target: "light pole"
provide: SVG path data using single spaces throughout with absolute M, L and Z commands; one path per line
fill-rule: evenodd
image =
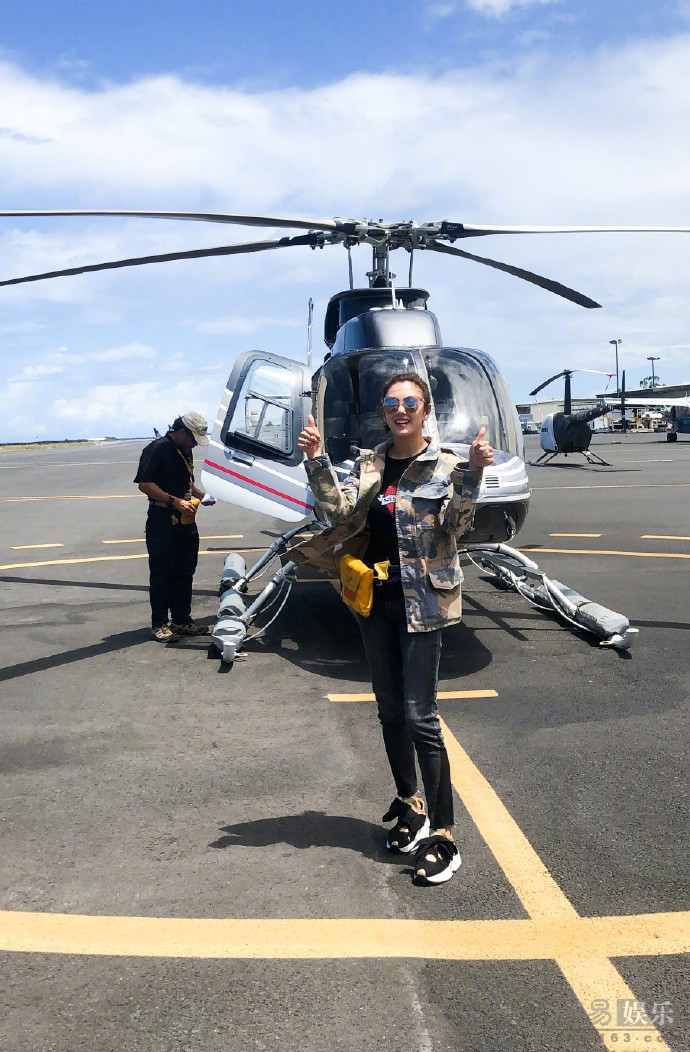
M 611 345 L 615 345 L 616 376 L 616 395 L 620 394 L 619 377 L 619 371 L 618 350 L 619 346 L 623 341 L 620 339 L 614 339 L 609 341 Z
M 655 373 L 654 362 L 660 360 L 660 356 L 647 356 L 647 360 L 649 360 L 652 364 L 652 380 L 651 389 L 654 390 L 655 388 Z

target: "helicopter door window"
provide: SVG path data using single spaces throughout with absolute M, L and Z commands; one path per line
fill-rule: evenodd
M 227 433 L 233 433 L 234 438 L 238 437 L 287 455 L 293 453 L 292 398 L 292 376 L 289 370 L 277 364 L 258 360 L 252 366 L 233 405 L 233 410 Z

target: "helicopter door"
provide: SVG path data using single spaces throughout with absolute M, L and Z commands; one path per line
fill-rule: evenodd
M 240 356 L 229 378 L 214 426 L 202 472 L 202 486 L 217 498 L 288 521 L 299 521 L 312 512 L 313 502 L 303 465 L 303 455 L 297 446 L 297 440 L 311 407 L 311 376 L 305 365 L 266 352 L 252 351 Z

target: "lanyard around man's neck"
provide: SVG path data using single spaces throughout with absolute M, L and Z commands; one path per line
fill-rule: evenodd
M 175 448 L 182 459 L 189 474 L 192 481 L 194 481 L 193 469 L 190 465 L 186 457 L 179 447 L 176 446 Z

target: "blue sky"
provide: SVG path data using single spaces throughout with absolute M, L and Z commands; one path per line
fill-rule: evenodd
M 54 3 L 4 0 L 0 14 L 0 208 L 130 208 L 251 212 L 312 217 L 342 216 L 512 224 L 690 225 L 689 102 L 690 0 L 520 0 L 375 3 L 182 0 Z M 347 283 L 346 255 L 340 248 L 162 265 L 0 289 L 0 440 L 146 434 L 192 407 L 212 418 L 236 355 L 255 347 L 305 359 L 307 299 L 314 296 L 318 333 L 328 297 Z M 447 344 L 481 347 L 499 360 L 517 400 L 559 368 L 613 369 L 612 338 L 621 338 L 620 359 L 632 384 L 648 374 L 651 353 L 663 382 L 690 382 L 690 235 L 595 235 L 482 239 L 468 248 L 553 277 L 603 302 L 603 310 L 585 311 L 515 279 L 460 260 L 422 256 L 415 264 L 415 283 L 428 288 Z M 1 278 L 128 256 L 252 240 L 252 230 L 165 221 L 0 219 Z M 574 379 L 576 395 L 600 390 L 597 378 L 585 373 Z M 359 285 L 371 261 L 362 248 L 353 255 Z M 392 266 L 406 275 L 407 257 L 399 255 Z

